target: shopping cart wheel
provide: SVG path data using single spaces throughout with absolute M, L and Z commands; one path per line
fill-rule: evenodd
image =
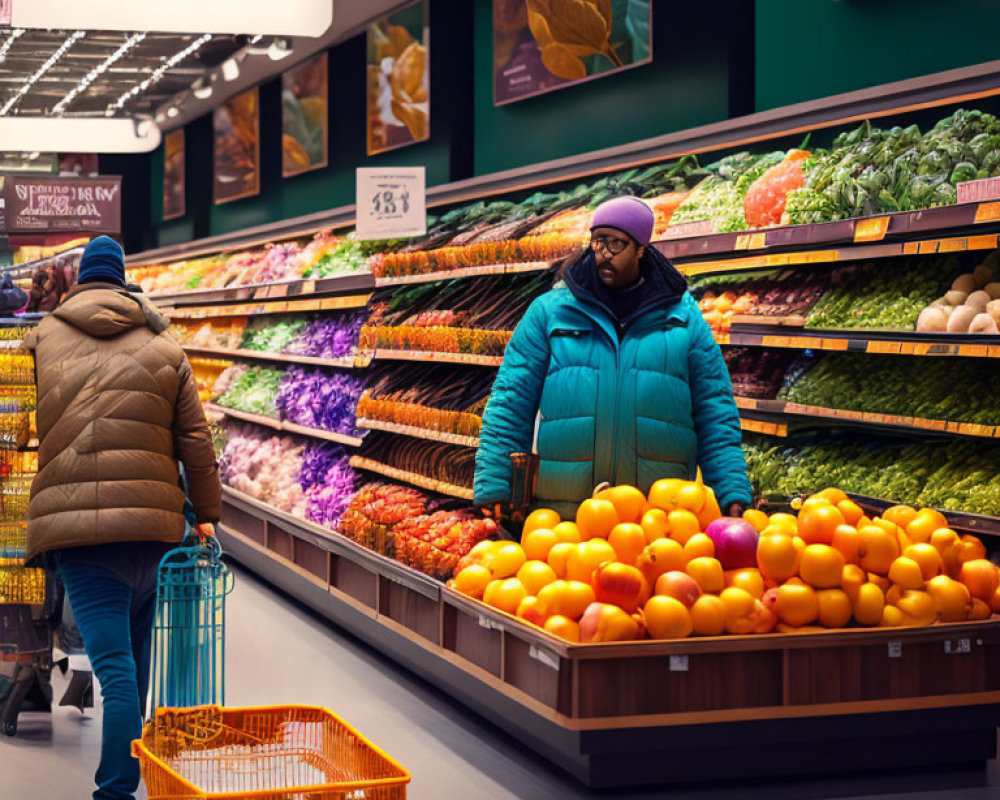
M 10 720 L 3 723 L 3 734 L 8 737 L 12 737 L 16 736 L 18 727 L 16 720 Z

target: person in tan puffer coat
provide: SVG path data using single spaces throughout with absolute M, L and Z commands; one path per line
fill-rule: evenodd
M 55 565 L 64 584 L 104 699 L 102 754 L 96 777 L 98 800 L 132 799 L 139 782 L 139 766 L 129 753 L 130 741 L 139 737 L 149 677 L 150 641 L 155 605 L 157 567 L 162 556 L 182 539 L 187 528 L 182 511 L 186 497 L 179 483 L 178 460 L 183 463 L 197 520 L 208 533 L 221 514 L 221 488 L 211 436 L 191 370 L 180 344 L 167 332 L 168 321 L 139 296 L 126 291 L 122 249 L 108 236 L 90 242 L 81 259 L 79 283 L 26 340 L 35 357 L 38 394 L 39 467 L 30 492 L 27 558 Z

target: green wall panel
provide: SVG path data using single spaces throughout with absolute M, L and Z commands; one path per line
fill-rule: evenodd
M 749 3 L 712 0 L 698 4 L 658 0 L 653 3 L 653 62 L 580 84 L 502 106 L 493 106 L 492 0 L 475 0 L 475 172 L 484 174 L 618 145 L 728 118 L 730 111 L 731 50 L 739 50 L 733 39 L 745 35 L 746 28 L 739 30 L 740 19 L 753 9 Z M 749 80 L 753 72 L 748 66 L 741 72 Z
M 758 111 L 1000 58 L 997 32 L 1000 28 L 1000 4 L 994 0 L 954 0 L 945 4 L 939 0 L 756 0 L 756 98 Z

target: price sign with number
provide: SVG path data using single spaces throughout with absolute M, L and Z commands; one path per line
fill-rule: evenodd
M 424 235 L 426 231 L 425 167 L 389 167 L 385 168 L 357 168 L 356 224 L 358 237 L 362 239 L 381 239 L 404 238 Z

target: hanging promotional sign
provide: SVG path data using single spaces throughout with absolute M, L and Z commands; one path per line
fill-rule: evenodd
M 6 215 L 6 229 L 8 233 L 43 233 L 59 231 L 115 234 L 121 231 L 121 178 L 117 176 L 78 178 L 7 175 L 3 191 Z
M 283 177 L 290 177 L 307 171 L 324 167 L 328 165 L 328 55 L 325 51 L 318 56 L 282 74 L 282 114 L 283 132 L 282 141 Z
M 258 194 L 260 190 L 260 142 L 259 97 L 257 88 L 253 88 L 230 99 L 213 111 L 214 151 L 214 203 L 219 204 Z
M 356 234 L 359 239 L 370 240 L 405 238 L 424 235 L 426 230 L 425 167 L 357 168 L 356 219 Z
M 163 219 L 168 220 L 180 217 L 185 214 L 185 139 L 184 129 L 180 128 L 164 135 Z

